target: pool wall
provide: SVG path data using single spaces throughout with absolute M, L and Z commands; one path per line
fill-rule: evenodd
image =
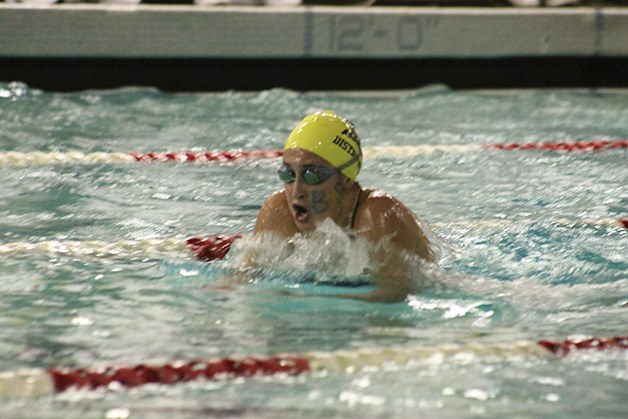
M 256 90 L 279 87 L 301 90 L 336 90 L 413 88 L 428 84 L 443 83 L 455 88 L 549 87 L 627 87 L 628 81 L 628 8 L 446 8 L 424 7 L 337 7 L 315 6 L 275 7 L 177 5 L 71 4 L 49 5 L 0 4 L 0 81 L 21 81 L 35 87 L 60 91 L 140 85 L 173 91 L 198 90 Z

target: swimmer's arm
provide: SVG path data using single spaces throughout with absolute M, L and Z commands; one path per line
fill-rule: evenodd
M 255 225 L 254 234 L 265 233 L 271 233 L 289 236 L 287 233 L 286 220 L 292 220 L 285 198 L 283 191 L 272 194 L 266 201 L 259 212 Z M 240 285 L 248 284 L 254 281 L 255 272 L 258 267 L 256 261 L 256 255 L 249 253 L 253 250 L 248 249 L 248 253 L 244 254 L 236 267 L 232 267 L 229 272 L 222 276 L 212 284 L 209 288 L 216 289 L 228 290 Z
M 392 303 L 404 301 L 410 294 L 414 293 L 414 288 L 411 284 L 409 285 L 403 284 L 406 280 L 396 280 L 391 278 L 389 282 L 396 282 L 398 285 L 385 287 L 379 286 L 375 290 L 365 293 L 337 294 L 333 295 L 334 297 L 372 302 Z
M 410 295 L 416 292 L 414 281 L 408 259 L 404 257 L 404 251 L 398 251 L 398 252 L 385 255 L 387 259 L 380 267 L 377 271 L 372 274 L 372 280 L 375 286 L 374 290 L 369 292 L 363 293 L 339 294 L 338 297 L 373 302 L 378 302 L 391 303 L 404 301 Z M 388 248 L 395 245 L 391 244 Z
M 406 207 L 393 197 L 385 195 L 369 200 L 362 216 L 358 221 L 362 227 L 362 235 L 370 241 L 376 244 L 372 257 L 380 267 L 371 275 L 376 289 L 368 293 L 339 295 L 339 297 L 375 302 L 400 302 L 416 291 L 416 287 L 411 265 L 411 259 L 407 255 L 416 255 L 428 262 L 434 262 L 434 256 L 414 214 Z
M 279 292 L 279 294 L 290 295 L 296 295 L 306 297 L 329 297 L 358 300 L 362 301 L 371 302 L 392 303 L 404 301 L 408 296 L 416 292 L 415 286 L 412 277 L 409 273 L 410 269 L 406 262 L 401 261 L 395 268 L 396 272 L 390 272 L 386 273 L 381 269 L 373 278 L 375 289 L 369 292 L 361 293 L 334 294 L 330 293 L 302 293 L 291 291 L 287 291 Z M 407 268 L 405 273 L 399 272 Z
M 416 287 L 411 265 L 412 258 L 408 257 L 407 252 L 398 247 L 394 242 L 387 243 L 376 249 L 373 256 L 380 265 L 379 269 L 375 272 L 370 273 L 375 289 L 369 292 L 361 293 L 337 294 L 311 294 L 311 296 L 320 296 L 333 297 L 371 302 L 393 303 L 405 301 L 408 296 L 416 292 Z M 299 294 L 305 296 L 310 294 Z
M 376 271 L 370 273 L 375 289 L 369 292 L 344 294 L 298 293 L 286 292 L 282 294 L 295 294 L 303 296 L 318 296 L 333 297 L 373 302 L 391 303 L 404 301 L 407 297 L 417 291 L 412 269 L 413 255 L 418 256 L 430 262 L 434 260 L 432 254 L 413 214 L 402 206 L 396 205 L 396 200 L 382 200 L 372 207 L 367 209 L 370 213 L 368 219 L 360 219 L 360 235 L 374 243 L 374 248 L 370 256 L 379 267 Z

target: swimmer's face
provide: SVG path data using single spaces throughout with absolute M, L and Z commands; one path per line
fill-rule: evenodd
M 297 228 L 302 231 L 311 231 L 320 223 L 327 218 L 337 219 L 340 208 L 340 200 L 342 192 L 342 175 L 336 172 L 322 183 L 313 185 L 303 181 L 302 174 L 303 170 L 313 166 L 319 166 L 332 167 L 326 160 L 306 150 L 294 148 L 286 150 L 283 155 L 283 163 L 297 175 L 292 182 L 285 184 L 285 194 L 290 211 Z

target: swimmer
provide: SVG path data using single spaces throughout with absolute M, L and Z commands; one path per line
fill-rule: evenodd
M 378 190 L 362 188 L 356 179 L 362 165 L 363 157 L 359 138 L 352 123 L 331 111 L 322 111 L 305 117 L 292 132 L 285 143 L 282 163 L 278 171 L 279 178 L 284 184 L 284 189 L 271 195 L 262 206 L 256 221 L 254 234 L 270 233 L 287 238 L 313 231 L 324 221 L 329 219 L 354 237 L 363 237 L 374 244 L 372 257 L 377 263 L 377 269 L 368 273 L 375 287 L 371 292 L 338 295 L 339 297 L 381 302 L 400 302 L 416 291 L 408 255 L 430 262 L 434 262 L 434 255 L 415 215 L 396 198 Z

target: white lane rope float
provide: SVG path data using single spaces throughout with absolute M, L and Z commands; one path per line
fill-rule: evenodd
M 128 164 L 136 162 L 175 162 L 184 163 L 234 162 L 251 159 L 277 158 L 283 155 L 283 150 L 233 150 L 229 151 L 201 151 L 129 153 L 119 152 L 103 152 L 85 153 L 77 151 L 59 152 L 20 152 L 14 151 L 0 152 L 0 167 L 22 167 L 42 165 L 65 164 Z M 563 152 L 596 151 L 624 148 L 628 147 L 628 140 L 621 140 L 601 141 L 559 142 L 531 143 L 438 145 L 394 146 L 381 146 L 365 147 L 363 151 L 366 158 L 389 157 L 407 157 L 419 155 L 439 153 L 457 153 L 474 152 L 484 150 L 546 150 Z
M 0 257 L 7 257 L 25 254 L 40 254 L 70 256 L 116 257 L 128 257 L 191 252 L 200 260 L 210 261 L 224 258 L 230 249 L 232 243 L 242 235 L 217 235 L 204 238 L 194 237 L 186 239 L 180 238 L 171 238 L 136 240 L 122 240 L 113 242 L 97 241 L 61 240 L 54 240 L 35 242 L 16 242 L 0 243 Z M 628 229 L 628 218 L 618 219 L 582 219 L 578 220 L 560 219 L 549 221 L 553 225 L 571 228 L 582 226 L 591 226 L 597 228 Z M 433 223 L 426 225 L 432 229 L 460 228 L 467 229 L 488 228 L 501 227 L 514 224 L 511 220 L 500 219 L 496 220 L 461 221 L 446 223 Z M 519 219 L 516 224 L 535 223 L 540 221 L 529 219 Z
M 564 357 L 574 352 L 610 350 L 622 351 L 628 349 L 628 337 L 618 337 L 555 341 L 551 340 L 523 341 L 508 343 L 486 343 L 444 344 L 430 347 L 422 346 L 367 348 L 324 352 L 314 351 L 297 354 L 281 354 L 273 356 L 253 356 L 242 358 L 229 357 L 205 360 L 181 361 L 159 365 L 144 363 L 132 366 L 107 366 L 79 368 L 22 369 L 0 373 L 0 397 L 39 397 L 79 389 L 93 390 L 98 389 L 117 389 L 152 384 L 172 385 L 197 380 L 227 380 L 241 377 L 295 375 L 310 373 L 328 373 L 349 374 L 366 370 L 394 370 L 416 368 L 425 365 L 437 365 L 445 363 L 464 365 L 480 362 L 524 362 L 540 359 Z
M 156 254 L 180 252 L 186 252 L 189 248 L 184 239 L 167 238 L 165 239 L 123 240 L 112 242 L 99 241 L 55 240 L 43 241 L 30 243 L 28 242 L 22 242 L 0 243 L 0 256 L 32 253 L 43 254 L 51 254 L 73 256 L 93 256 L 97 257 L 118 256 L 123 256 L 127 257 L 140 256 L 148 254 Z

